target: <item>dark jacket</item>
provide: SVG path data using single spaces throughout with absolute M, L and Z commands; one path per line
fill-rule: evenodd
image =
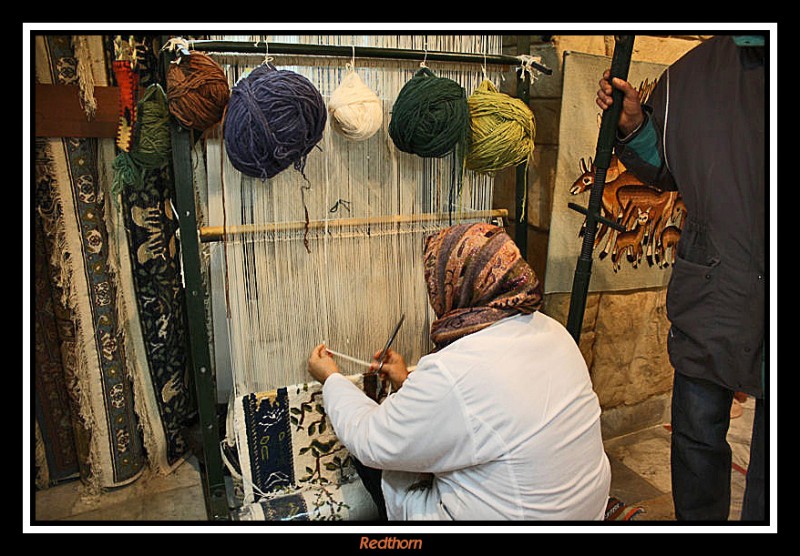
M 646 108 L 650 136 L 657 145 L 659 158 L 648 157 L 635 150 L 636 138 L 617 145 L 619 159 L 643 180 L 662 189 L 677 189 L 686 204 L 687 212 L 667 293 L 667 313 L 672 325 L 668 341 L 669 356 L 676 372 L 712 381 L 733 390 L 763 397 L 762 360 L 765 332 L 766 280 L 765 169 L 765 109 L 766 103 L 764 47 L 739 48 L 729 36 L 717 36 L 699 45 L 671 66 L 659 79 Z

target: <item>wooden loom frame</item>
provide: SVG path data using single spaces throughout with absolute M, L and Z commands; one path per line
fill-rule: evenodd
M 171 130 L 173 161 L 173 172 L 186 294 L 186 305 L 189 340 L 203 446 L 201 473 L 207 512 L 210 520 L 224 521 L 230 519 L 223 463 L 220 450 L 220 434 L 216 406 L 216 385 L 209 346 L 210 338 L 206 323 L 207 319 L 205 302 L 207 295 L 203 281 L 200 247 L 200 243 L 219 240 L 227 231 L 220 228 L 198 228 L 191 160 L 192 130 L 183 127 L 171 117 Z M 521 60 L 515 56 L 470 54 L 370 47 L 269 43 L 269 54 L 287 54 L 309 56 L 330 56 L 351 58 L 357 49 L 357 57 L 402 60 L 427 60 L 510 66 L 521 66 Z M 527 255 L 526 191 L 527 181 L 524 164 L 520 164 L 516 171 L 515 241 L 523 256 Z M 264 53 L 264 47 L 247 42 L 199 40 L 190 42 L 190 48 L 197 51 L 224 53 Z M 529 104 L 530 76 L 520 69 L 517 73 L 517 96 Z M 528 55 L 530 51 L 530 36 L 517 36 L 517 52 Z M 548 76 L 553 70 L 532 62 L 534 68 Z M 499 210 L 482 216 L 507 216 L 507 211 Z M 252 229 L 237 229 L 227 229 L 228 233 L 247 233 Z M 174 54 L 167 54 L 164 68 Z M 169 37 L 164 37 L 164 45 Z

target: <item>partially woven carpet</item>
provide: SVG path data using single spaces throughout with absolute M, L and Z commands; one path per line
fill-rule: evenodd
M 636 506 L 628 506 L 618 499 L 613 496 L 609 498 L 604 519 L 606 521 L 626 521 L 635 519 L 635 517 L 644 512 L 643 508 Z
M 329 520 L 370 521 L 378 517 L 377 509 L 358 475 L 351 456 L 335 434 L 324 411 L 321 386 L 317 381 L 310 384 L 298 384 L 266 392 L 251 393 L 235 398 L 231 426 L 235 439 L 244 495 L 243 505 L 238 515 L 239 520 L 278 520 L 309 521 Z M 360 388 L 364 388 L 363 375 L 348 377 Z

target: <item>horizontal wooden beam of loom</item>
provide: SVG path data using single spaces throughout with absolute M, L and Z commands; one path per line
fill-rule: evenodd
M 328 220 L 315 220 L 308 223 L 308 229 L 317 229 L 326 227 L 353 227 L 374 224 L 382 224 L 422 222 L 445 220 L 449 217 L 449 213 L 424 213 L 420 214 L 394 215 L 377 217 Z M 257 233 L 302 230 L 306 228 L 306 223 L 301 221 L 294 222 L 274 223 L 260 225 L 230 226 L 226 228 L 222 226 L 200 227 L 200 240 L 204 243 L 222 241 L 225 236 L 239 236 Z M 494 209 L 492 210 L 471 211 L 458 214 L 462 218 L 508 218 L 508 209 Z
M 34 131 L 36 137 L 93 137 L 112 138 L 116 136 L 119 119 L 119 87 L 94 86 L 94 95 L 97 102 L 97 109 L 93 118 L 89 119 L 81 103 L 79 86 L 73 85 L 36 84 L 34 89 L 35 99 L 34 109 L 35 109 Z

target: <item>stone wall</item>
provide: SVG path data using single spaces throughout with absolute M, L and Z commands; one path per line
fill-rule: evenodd
M 580 347 L 589 367 L 593 383 L 602 407 L 604 436 L 610 438 L 669 421 L 669 403 L 673 373 L 666 350 L 666 340 L 669 327 L 665 306 L 665 287 L 620 293 L 592 293 L 588 297 L 580 343 Z M 611 56 L 614 48 L 614 36 L 594 35 L 530 36 L 530 54 L 539 57 L 542 63 L 553 70 L 553 76 L 540 76 L 532 82 L 530 104 L 536 119 L 536 147 L 527 178 L 528 261 L 542 278 L 545 274 L 558 149 L 562 80 L 561 71 L 564 52 L 569 51 Z M 707 37 L 698 36 L 636 36 L 631 60 L 670 64 Z M 509 209 L 509 233 L 513 234 L 515 207 L 515 172 L 512 168 L 498 175 L 495 184 L 495 207 Z M 565 324 L 570 304 L 570 294 L 551 294 L 546 297 L 544 312 Z M 503 39 L 505 54 L 517 55 L 516 37 L 510 36 Z M 500 88 L 509 94 L 516 77 L 510 72 Z

